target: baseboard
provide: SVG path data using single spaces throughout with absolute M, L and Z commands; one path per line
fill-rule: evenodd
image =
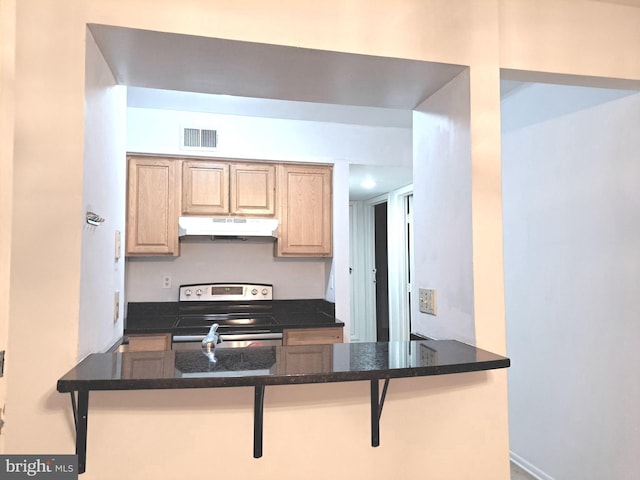
M 554 478 L 550 476 L 527 461 L 512 451 L 510 451 L 510 457 L 511 461 L 519 467 L 524 470 L 535 478 L 539 480 L 554 480 Z

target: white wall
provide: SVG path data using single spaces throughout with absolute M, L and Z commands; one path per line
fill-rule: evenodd
M 334 214 L 334 252 L 333 261 L 325 259 L 278 259 L 273 257 L 273 250 L 266 244 L 217 242 L 196 244 L 182 243 L 180 258 L 174 259 L 141 259 L 131 258 L 127 260 L 127 296 L 129 301 L 159 301 L 176 300 L 178 284 L 196 281 L 224 281 L 228 280 L 273 282 L 276 288 L 274 294 L 278 298 L 325 298 L 336 303 L 336 316 L 349 324 L 349 314 L 348 265 L 348 163 L 381 164 L 411 164 L 411 129 L 253 117 L 157 109 L 129 108 L 127 126 L 127 150 L 132 152 L 311 162 L 334 162 L 333 196 Z M 180 149 L 180 127 L 193 126 L 219 130 L 219 147 L 214 153 Z M 173 289 L 160 288 L 163 274 L 171 274 Z M 209 261 L 215 257 L 215 265 Z
M 640 93 L 536 84 L 512 93 L 502 103 L 503 129 L 504 240 L 508 355 L 512 358 L 509 380 L 511 450 L 517 458 L 543 478 L 623 480 L 636 477 L 640 467 L 637 451 L 640 440 L 640 349 L 636 346 L 640 333 L 640 298 L 637 293 L 640 282 L 640 135 Z
M 115 260 L 115 232 L 120 231 L 123 246 L 125 231 L 125 180 L 126 176 L 125 157 L 126 87 L 117 85 L 90 32 L 87 30 L 85 101 L 85 127 L 83 185 L 83 212 L 92 211 L 106 219 L 102 225 L 96 227 L 83 222 L 80 288 L 78 355 L 80 359 L 88 354 L 106 349 L 122 335 L 124 295 L 124 252 L 121 248 L 120 260 Z M 114 322 L 114 292 L 119 292 L 120 297 L 118 321 Z
M 471 165 L 469 87 L 469 74 L 466 70 L 420 105 L 414 113 L 414 226 L 415 270 L 412 282 L 412 331 L 433 338 L 453 338 L 471 344 L 475 342 L 473 283 L 471 205 Z M 437 316 L 418 312 L 418 288 L 431 288 L 437 291 Z
M 351 163 L 374 164 L 387 164 L 392 157 L 397 164 L 411 165 L 411 128 L 378 127 L 337 123 L 268 118 L 156 109 L 128 108 L 127 151 L 184 155 L 195 155 L 294 161 L 347 161 Z M 215 153 L 180 149 L 180 127 L 192 126 L 218 130 L 218 147 Z

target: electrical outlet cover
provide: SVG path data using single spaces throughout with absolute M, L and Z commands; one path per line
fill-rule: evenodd
M 113 323 L 117 323 L 117 322 L 119 318 L 120 303 L 119 296 L 119 291 L 114 292 L 114 308 Z
M 436 316 L 436 289 L 429 289 L 419 288 L 419 310 L 420 312 Z

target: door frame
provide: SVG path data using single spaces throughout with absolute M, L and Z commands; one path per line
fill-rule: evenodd
M 409 271 L 415 271 L 411 264 L 414 255 L 410 255 L 408 247 L 413 249 L 414 241 L 408 237 L 407 222 L 411 222 L 411 218 L 407 216 L 406 205 L 409 197 L 413 195 L 413 184 L 390 192 L 388 202 L 388 253 L 389 275 L 389 315 L 390 341 L 408 341 L 410 334 L 410 306 L 408 301 L 411 288 L 408 278 Z
M 350 230 L 351 306 L 351 327 L 350 338 L 351 342 L 376 341 L 376 326 L 375 271 L 374 212 L 375 205 L 387 202 L 387 214 L 389 281 L 389 329 L 390 341 L 408 340 L 410 331 L 410 307 L 407 300 L 411 287 L 406 281 L 411 256 L 407 250 L 406 207 L 406 199 L 413 194 L 413 184 L 367 200 L 350 202 Z

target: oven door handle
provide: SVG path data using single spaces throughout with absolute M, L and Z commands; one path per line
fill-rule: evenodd
M 220 340 L 225 341 L 239 341 L 262 340 L 278 340 L 283 338 L 282 332 L 256 331 L 248 333 L 232 333 L 234 332 L 219 335 Z M 184 342 L 195 342 L 202 341 L 207 335 L 173 335 L 173 342 L 179 343 Z
M 253 332 L 251 333 L 246 333 L 236 334 L 232 333 L 226 334 L 221 334 L 220 339 L 224 341 L 230 341 L 253 340 L 271 340 L 269 339 L 278 340 L 283 338 L 282 333 L 264 332 Z
M 201 341 L 207 336 L 205 335 L 175 335 L 172 337 L 172 341 L 176 343 L 191 342 L 196 342 Z

